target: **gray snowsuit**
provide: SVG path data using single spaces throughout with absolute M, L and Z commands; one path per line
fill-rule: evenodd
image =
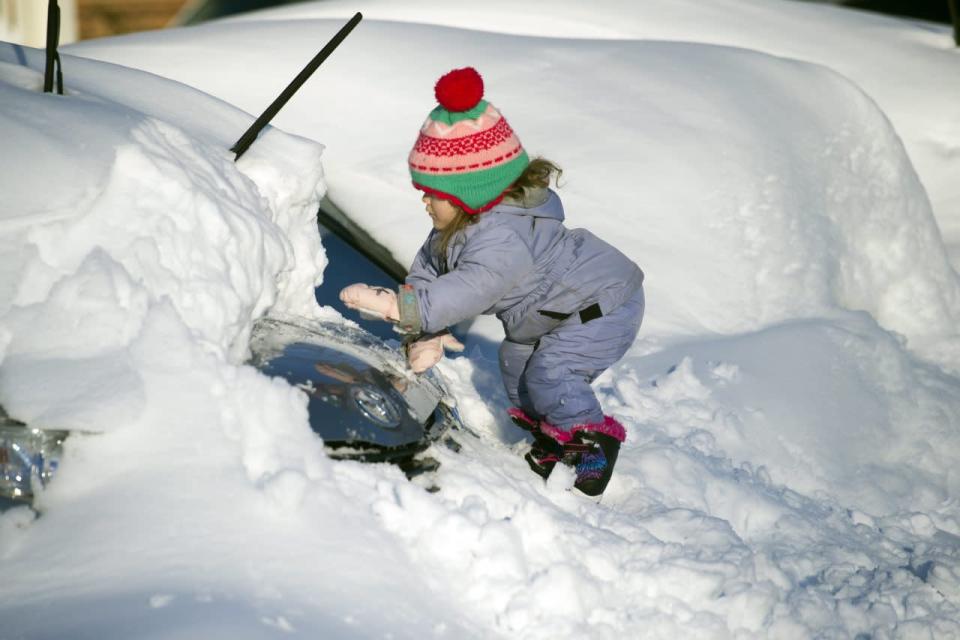
M 437 256 L 434 247 L 439 232 L 432 231 L 417 255 L 406 280 L 415 295 L 414 315 L 420 315 L 414 326 L 427 333 L 435 333 L 478 314 L 495 314 L 502 321 L 506 336 L 498 354 L 506 392 L 512 402 L 534 418 L 543 419 L 561 429 L 603 421 L 603 414 L 590 383 L 625 353 L 637 335 L 644 314 L 643 271 L 626 256 L 584 229 L 566 229 L 560 197 L 550 189 L 530 191 L 522 202 L 505 200 L 452 238 L 443 257 Z

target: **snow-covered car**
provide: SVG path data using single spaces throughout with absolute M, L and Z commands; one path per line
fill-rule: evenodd
M 285 320 L 267 317 L 255 322 L 249 334 L 249 363 L 269 376 L 283 378 L 308 394 L 309 427 L 321 437 L 330 458 L 397 463 L 409 476 L 433 467 L 433 461 L 417 456 L 451 427 L 462 424 L 437 372 L 413 375 L 397 348 L 396 335 L 384 323 L 345 324 L 333 314 L 315 312 L 310 304 L 281 312 Z M 343 286 L 357 280 L 395 287 L 407 271 L 381 246 L 326 199 L 303 209 L 305 230 L 315 223 L 336 266 L 321 283 L 314 274 L 298 280 L 298 288 L 324 306 L 346 311 L 336 294 Z M 0 509 L 14 501 L 28 501 L 56 472 L 69 431 L 56 416 L 17 420 L 0 407 Z M 308 271 L 315 267 L 316 238 L 298 242 Z M 24 52 L 15 47 L 17 66 L 6 68 L 28 87 L 35 81 L 19 68 Z M 95 432 L 112 429 L 113 419 L 87 421 L 89 429 L 72 425 L 72 430 Z M 200 110 L 233 108 L 212 104 L 208 97 L 187 91 Z M 90 175 L 76 181 L 75 187 L 91 189 L 98 176 Z M 239 151 L 240 141 L 232 150 L 240 157 L 263 126 L 246 132 L 253 136 Z M 306 179 L 304 196 L 310 198 L 320 173 Z M 108 136 L 123 128 L 108 118 L 102 123 Z M 108 156 L 123 148 L 123 141 L 105 144 Z M 210 202 L 213 209 L 223 207 L 221 191 Z M 264 249 L 255 243 L 249 248 L 256 254 Z M 209 135 L 209 122 L 200 136 Z M 24 206 L 37 199 L 28 195 Z M 198 214 L 189 212 L 190 225 Z M 311 280 L 315 285 L 312 297 L 309 288 Z M 309 215 L 316 211 L 316 223 Z M 209 291 L 209 281 L 201 286 Z
M 462 426 L 457 411 L 438 374 L 430 372 L 416 376 L 407 369 L 397 350 L 364 329 L 331 322 L 294 323 L 268 318 L 255 324 L 251 342 L 251 364 L 266 374 L 284 378 L 307 393 L 311 428 L 322 438 L 328 454 L 335 459 L 396 463 L 409 475 L 432 469 L 434 462 L 419 455 L 452 427 Z M 67 431 L 38 428 L 11 418 L 0 406 L 0 508 L 18 502 L 31 500 L 37 488 L 52 478 L 58 465 Z
M 266 318 L 256 323 L 251 338 L 251 365 L 268 375 L 283 378 L 307 393 L 311 429 L 321 437 L 330 458 L 395 463 L 409 475 L 432 469 L 433 461 L 421 453 L 453 428 L 463 427 L 460 417 L 440 375 L 432 370 L 418 376 L 411 373 L 390 338 L 394 335 L 385 323 L 361 321 L 360 328 L 334 322 L 281 320 Z M 9 416 L 0 405 L 0 509 L 32 500 L 36 488 L 54 477 L 69 431 L 31 426 Z M 371 242 L 337 223 L 339 212 L 325 202 L 318 217 L 328 223 L 319 227 L 326 249 L 339 265 L 346 267 L 331 274 L 315 292 L 319 302 L 346 312 L 335 293 L 353 277 L 388 286 L 396 280 L 397 266 L 376 253 L 376 248 L 361 252 L 356 245 Z
M 386 323 L 359 320 L 359 328 L 335 322 L 267 319 L 257 322 L 251 335 L 251 364 L 268 375 L 283 378 L 309 395 L 308 407 L 311 429 L 320 436 L 330 458 L 395 463 L 409 475 L 432 469 L 434 461 L 420 454 L 453 427 L 462 427 L 461 420 L 439 374 L 433 371 L 414 376 L 407 368 L 393 340 L 396 336 Z M 395 286 L 404 269 L 392 260 L 389 253 L 352 225 L 330 201 L 323 201 L 318 212 L 319 230 L 328 254 L 339 269 L 331 269 L 315 292 L 318 302 L 350 315 L 337 296 L 339 289 L 357 279 L 385 286 Z M 69 432 L 52 425 L 31 425 L 12 418 L 0 405 L 0 509 L 32 500 L 36 490 L 54 476 Z

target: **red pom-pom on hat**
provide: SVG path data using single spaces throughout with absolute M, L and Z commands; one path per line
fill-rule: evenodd
M 483 97 L 484 86 L 482 78 L 478 72 L 472 67 L 452 70 L 440 78 L 435 85 L 435 95 L 438 102 L 446 111 L 457 112 L 468 111 L 476 106 Z

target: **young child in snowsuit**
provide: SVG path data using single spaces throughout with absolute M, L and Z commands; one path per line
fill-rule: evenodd
M 483 81 L 473 68 L 453 70 L 439 80 L 434 90 L 439 104 L 429 115 L 410 154 L 409 166 L 415 188 L 421 190 L 433 227 L 398 293 L 357 283 L 341 291 L 341 299 L 349 306 L 390 320 L 419 338 L 408 344 L 408 358 L 414 371 L 424 371 L 441 360 L 443 348 L 462 348 L 446 328 L 480 314 L 497 314 L 507 334 L 498 354 L 505 390 L 514 407 L 508 412 L 515 424 L 533 433 L 536 441 L 526 458 L 532 469 L 546 479 L 558 461 L 576 468 L 576 487 L 588 495 L 600 495 L 609 481 L 625 430 L 616 419 L 604 415 L 590 384 L 602 372 L 622 357 L 636 337 L 644 314 L 643 271 L 622 253 L 585 230 L 565 228 L 562 201 L 548 185 L 559 169 L 544 159 L 530 160 L 507 121 L 483 96 Z

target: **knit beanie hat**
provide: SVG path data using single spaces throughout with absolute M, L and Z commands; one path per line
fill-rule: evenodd
M 420 190 L 450 201 L 472 214 L 489 210 L 503 199 L 503 194 L 522 173 L 529 163 L 528 156 L 507 121 L 493 105 L 483 99 L 483 80 L 475 68 L 454 69 L 439 79 L 435 86 L 435 95 L 440 105 L 431 111 L 421 128 L 419 136 L 409 156 L 409 166 L 414 186 Z

